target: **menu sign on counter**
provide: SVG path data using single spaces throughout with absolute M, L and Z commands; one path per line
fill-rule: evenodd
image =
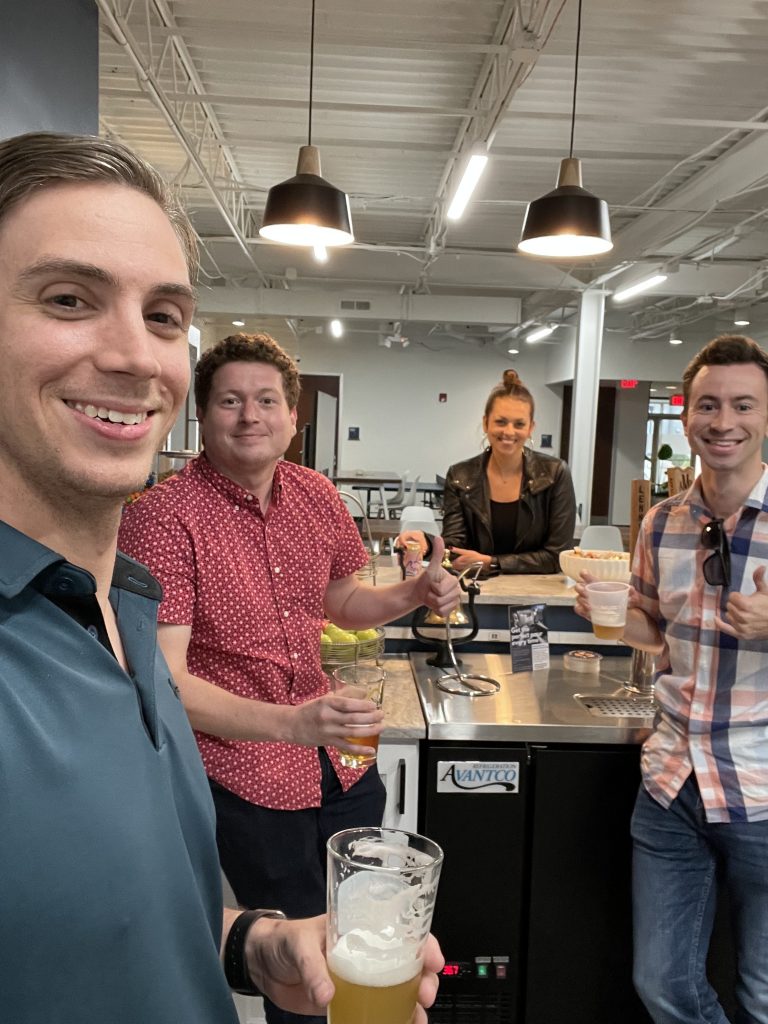
M 537 604 L 528 606 L 509 606 L 510 646 L 513 672 L 526 672 L 549 667 L 549 654 L 548 631 L 543 620 L 545 604 Z

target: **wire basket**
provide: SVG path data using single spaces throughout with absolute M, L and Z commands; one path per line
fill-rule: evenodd
M 374 550 L 374 544 L 369 521 L 364 506 L 357 496 L 347 491 L 339 490 L 339 494 L 343 497 L 353 501 L 360 511 L 367 535 L 369 546 L 369 558 L 367 563 L 356 572 L 356 577 L 365 580 L 371 579 L 373 586 L 376 586 L 376 578 L 378 554 Z
M 385 630 L 381 627 L 375 627 L 376 637 L 369 640 L 358 640 L 354 642 L 335 642 L 322 644 L 320 653 L 322 666 L 330 668 L 363 660 L 377 659 L 383 655 L 385 643 Z

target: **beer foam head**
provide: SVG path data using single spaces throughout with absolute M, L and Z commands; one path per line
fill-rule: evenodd
M 342 936 L 328 956 L 329 967 L 340 977 L 351 983 L 376 987 L 392 986 L 408 981 L 421 971 L 421 959 L 418 953 L 418 947 L 392 935 L 387 937 L 362 930 L 354 930 Z

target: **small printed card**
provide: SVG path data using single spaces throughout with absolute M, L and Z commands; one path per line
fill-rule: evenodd
M 523 672 L 548 668 L 550 663 L 549 654 L 548 631 L 543 620 L 545 604 L 538 604 L 527 606 L 510 606 L 509 611 L 511 659 L 513 672 Z

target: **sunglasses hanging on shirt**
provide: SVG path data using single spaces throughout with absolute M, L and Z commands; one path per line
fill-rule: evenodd
M 731 579 L 730 550 L 722 519 L 713 519 L 703 526 L 701 533 L 701 543 L 704 548 L 712 552 L 704 561 L 702 565 L 703 574 L 707 583 L 713 586 L 719 586 L 730 587 Z

